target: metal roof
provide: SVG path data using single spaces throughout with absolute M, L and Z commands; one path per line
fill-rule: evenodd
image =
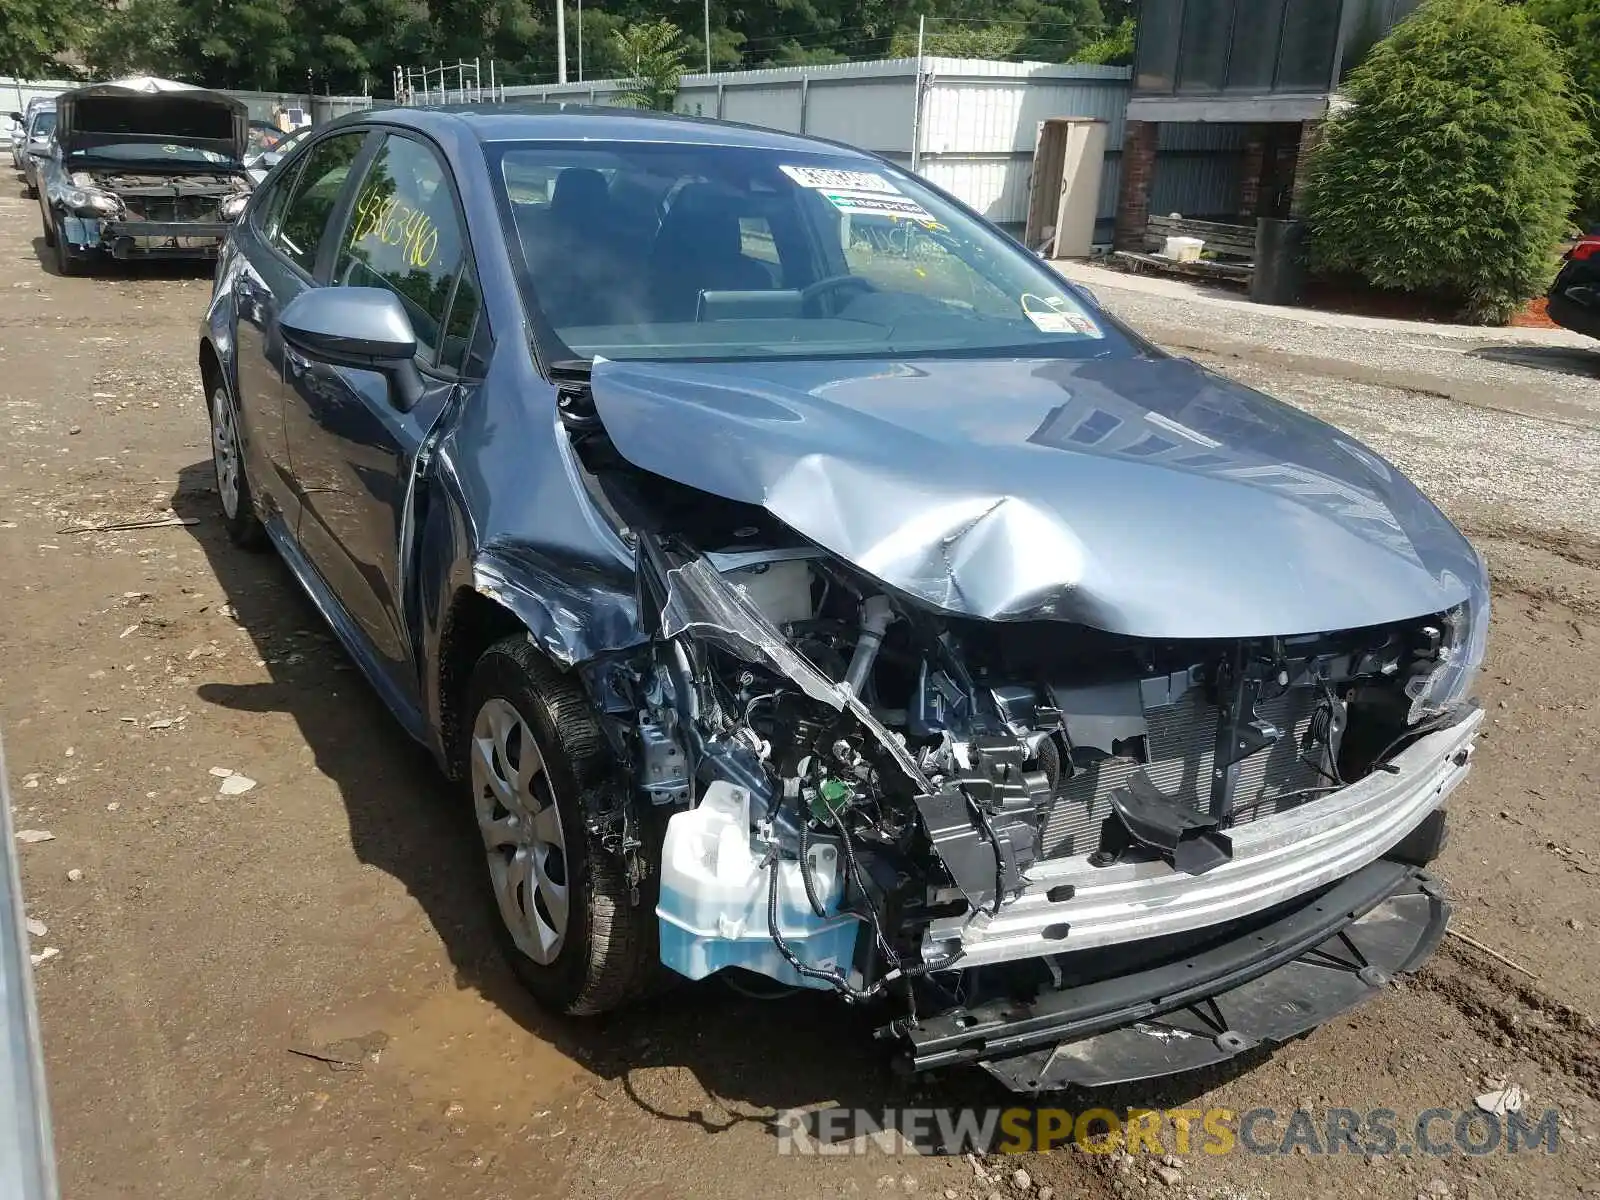
M 390 122 L 426 130 L 447 123 L 465 126 L 478 141 L 487 142 L 551 140 L 650 142 L 760 148 L 867 157 L 861 151 L 819 139 L 789 134 L 762 127 L 656 111 L 576 104 L 515 103 L 392 108 L 360 113 L 343 119 Z

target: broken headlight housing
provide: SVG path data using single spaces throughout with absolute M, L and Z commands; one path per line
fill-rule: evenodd
M 219 211 L 222 218 L 229 221 L 235 220 L 242 214 L 249 200 L 249 193 L 238 193 L 226 197 L 219 203 Z
M 1468 700 L 1485 655 L 1490 610 L 1486 571 L 1479 556 L 1480 575 L 1466 600 L 1427 625 L 1426 631 L 1434 645 L 1430 645 L 1416 662 L 1404 690 L 1411 704 L 1406 719 L 1410 725 L 1451 712 Z
M 121 211 L 121 202 L 117 197 L 94 186 L 91 177 L 83 173 L 77 173 L 72 176 L 68 185 L 60 190 L 58 197 L 64 205 L 75 212 L 100 216 L 114 215 Z

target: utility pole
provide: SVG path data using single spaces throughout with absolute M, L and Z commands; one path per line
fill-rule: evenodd
M 558 60 L 558 84 L 565 84 L 567 80 L 567 68 L 565 14 L 565 0 L 557 0 L 556 7 L 556 29 Z
M 925 33 L 925 15 L 919 15 L 916 63 L 914 75 L 914 103 L 912 125 L 911 170 L 915 173 L 918 169 L 920 157 L 921 118 L 923 83 L 923 57 Z
M 709 0 L 704 0 L 704 29 L 705 51 L 705 69 L 708 76 L 712 71 L 711 48 L 711 31 L 709 9 Z
M 582 0 L 577 0 L 577 77 L 579 82 L 584 81 L 583 54 L 583 7 Z

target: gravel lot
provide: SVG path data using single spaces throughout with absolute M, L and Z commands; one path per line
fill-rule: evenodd
M 43 268 L 37 209 L 6 180 L 0 205 L 0 698 L 18 825 L 55 834 L 21 849 L 30 913 L 49 928 L 34 944 L 60 950 L 37 971 L 64 1189 L 72 1200 L 112 1197 L 702 1197 L 898 1195 L 1020 1198 L 1015 1166 L 1058 1196 L 1572 1198 L 1600 1175 L 1600 1063 L 1592 1014 L 1600 1009 L 1600 834 L 1593 817 L 1600 752 L 1593 680 L 1600 676 L 1599 355 L 1522 340 L 1331 329 L 1095 284 L 1111 307 L 1174 348 L 1346 426 L 1412 472 L 1487 548 L 1499 603 L 1483 691 L 1492 721 L 1473 778 L 1454 801 L 1454 839 L 1443 863 L 1462 929 L 1520 965 L 1517 971 L 1455 940 L 1416 980 L 1269 1059 L 1127 1096 L 1064 1098 L 1067 1104 L 1461 1109 L 1499 1077 L 1564 1113 L 1558 1155 L 1427 1159 L 1192 1157 L 1175 1167 L 1065 1152 L 996 1164 L 992 1183 L 961 1158 L 871 1156 L 822 1160 L 779 1156 L 769 1119 L 798 1106 L 995 1103 L 1000 1097 L 975 1074 L 897 1081 L 861 1019 L 828 1001 L 758 1004 L 712 986 L 683 987 L 653 1008 L 594 1023 L 557 1022 L 530 1008 L 496 960 L 460 806 L 371 696 L 274 559 L 232 550 L 217 520 L 193 333 L 210 287 L 205 273 L 153 269 L 63 280 Z M 213 767 L 256 781 L 229 796 Z M 83 532 L 86 527 L 155 519 L 154 527 Z

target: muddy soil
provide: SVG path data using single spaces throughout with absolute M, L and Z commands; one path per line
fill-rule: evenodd
M 1015 1167 L 1058 1195 L 1573 1197 L 1597 1177 L 1600 1085 L 1593 1014 L 1600 1010 L 1600 827 L 1594 817 L 1600 754 L 1600 532 L 1594 528 L 1594 458 L 1568 452 L 1600 438 L 1600 422 L 1574 402 L 1557 415 L 1540 408 L 1549 371 L 1527 356 L 1496 367 L 1503 407 L 1452 397 L 1451 354 L 1389 380 L 1380 369 L 1189 336 L 1184 351 L 1349 426 L 1417 475 L 1480 540 L 1495 572 L 1497 610 L 1483 692 L 1491 723 L 1472 779 L 1454 800 L 1453 843 L 1439 867 L 1457 901 L 1457 926 L 1517 965 L 1514 969 L 1455 939 L 1418 978 L 1273 1056 L 1111 1099 L 1116 1104 L 1463 1109 L 1496 1078 L 1522 1084 L 1533 1108 L 1563 1111 L 1559 1154 L 1446 1159 L 1194 1157 L 1163 1167 L 1067 1151 L 992 1164 L 992 1183 L 963 1158 L 876 1155 L 822 1160 L 779 1155 L 771 1115 L 797 1106 L 997 1103 L 1004 1097 L 974 1073 L 906 1081 L 892 1075 L 865 1019 L 821 998 L 759 1003 L 713 985 L 685 986 L 646 1009 L 595 1022 L 556 1021 L 530 1006 L 496 958 L 464 807 L 381 708 L 275 558 L 232 549 L 219 522 L 194 348 L 209 272 L 147 268 L 63 280 L 46 267 L 36 206 L 7 181 L 0 201 L 0 709 L 19 827 L 49 830 L 54 840 L 20 847 L 30 913 L 48 926 L 38 980 L 64 1193 L 73 1200 L 125 1197 L 697 1197 L 1017 1194 Z M 255 784 L 226 795 L 222 771 Z

